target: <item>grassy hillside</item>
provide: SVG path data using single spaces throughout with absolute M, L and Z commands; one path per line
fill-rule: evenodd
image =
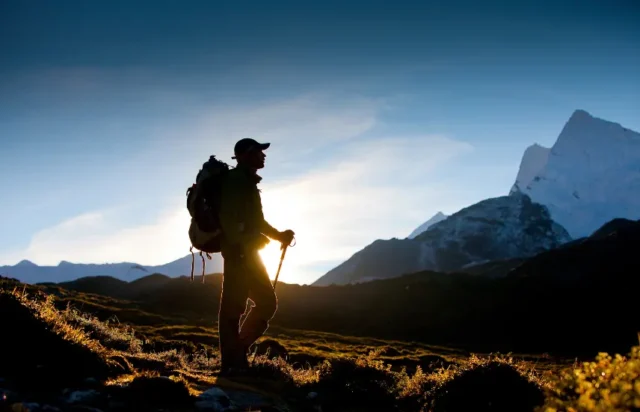
M 239 410 L 302 411 L 476 411 L 489 410 L 549 412 L 559 410 L 592 411 L 630 411 L 640 406 L 640 347 L 634 347 L 629 357 L 601 355 L 593 362 L 578 364 L 557 361 L 547 357 L 514 358 L 506 355 L 476 355 L 457 350 L 406 342 L 359 338 L 325 333 L 272 328 L 262 341 L 248 377 L 235 383 L 218 380 L 217 334 L 213 325 L 178 324 L 176 319 L 145 311 L 129 301 L 59 290 L 57 295 L 45 293 L 46 287 L 27 286 L 4 278 L 1 282 L 0 309 L 5 316 L 0 351 L 8 355 L 2 365 L 0 406 L 20 410 L 17 405 L 27 408 L 35 404 L 67 410 L 75 402 L 74 410 L 84 410 L 79 405 L 104 410 L 199 410 L 213 389 L 225 391 L 236 405 L 243 404 Z M 97 316 L 77 309 L 80 302 Z M 134 318 L 143 320 L 142 324 L 133 324 Z

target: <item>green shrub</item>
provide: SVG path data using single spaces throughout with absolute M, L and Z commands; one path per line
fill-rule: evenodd
M 542 407 L 538 408 L 537 412 L 557 412 L 561 411 L 574 412 L 611 412 L 634 411 L 640 410 L 640 346 L 634 346 L 627 356 L 617 355 L 613 356 L 606 353 L 600 353 L 593 362 L 584 362 L 580 365 L 551 378 L 552 388 L 548 392 L 546 401 Z

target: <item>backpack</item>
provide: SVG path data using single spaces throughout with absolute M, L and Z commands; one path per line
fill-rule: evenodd
M 210 253 L 216 253 L 221 251 L 221 238 L 222 232 L 218 216 L 220 201 L 221 184 L 230 169 L 229 165 L 216 159 L 215 155 L 211 155 L 208 161 L 203 164 L 196 177 L 196 181 L 186 190 L 186 205 L 191 217 L 190 226 L 188 232 L 191 244 L 190 251 L 192 255 L 191 274 L 191 282 L 194 278 L 194 256 L 193 251 L 194 247 L 199 250 L 203 265 L 202 274 L 202 281 L 205 282 L 205 263 L 203 251 L 210 260 Z

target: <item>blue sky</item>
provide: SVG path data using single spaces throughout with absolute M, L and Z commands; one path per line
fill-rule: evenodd
M 25 258 L 46 266 L 65 260 L 75 262 L 135 261 L 142 264 L 161 264 L 188 253 L 184 193 L 202 164 L 212 152 L 230 163 L 234 141 L 246 136 L 271 142 L 262 187 L 267 218 L 280 229 L 296 229 L 299 244 L 289 254 L 280 278 L 285 281 L 309 283 L 377 238 L 403 237 L 438 211 L 449 214 L 485 198 L 506 194 L 514 180 L 524 148 L 534 143 L 551 146 L 572 112 L 579 108 L 637 131 L 640 127 L 640 48 L 639 7 L 634 1 L 488 2 L 279 2 L 75 1 L 41 2 L 5 1 L 0 4 L 0 185 L 5 201 L 0 203 L 0 264 L 14 264 Z

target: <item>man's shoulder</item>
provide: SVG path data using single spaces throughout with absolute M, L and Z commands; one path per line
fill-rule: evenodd
M 250 182 L 249 181 L 249 180 L 245 173 L 241 170 L 237 168 L 233 168 L 228 171 L 226 179 L 227 182 L 240 183 Z
M 235 168 L 229 170 L 225 179 L 224 185 L 229 188 L 245 189 L 249 189 L 253 186 L 255 186 L 255 183 L 251 181 L 251 180 L 244 171 Z

